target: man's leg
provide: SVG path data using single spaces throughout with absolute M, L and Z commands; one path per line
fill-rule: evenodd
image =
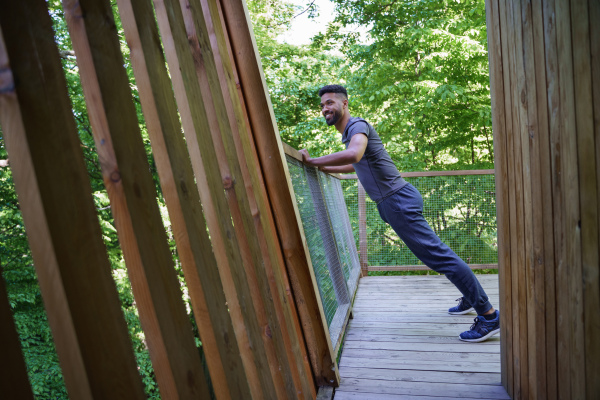
M 478 315 L 492 314 L 494 310 L 484 290 L 469 266 L 435 234 L 422 215 L 423 202 L 422 197 L 416 188 L 408 183 L 404 188 L 387 198 L 377 206 L 383 220 L 391 226 L 414 254 L 427 266 L 437 272 L 443 274 L 454 284 L 476 311 Z

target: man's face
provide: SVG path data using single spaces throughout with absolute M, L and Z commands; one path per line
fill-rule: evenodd
M 343 96 L 335 93 L 324 93 L 321 98 L 321 104 L 322 113 L 325 118 L 327 124 L 330 126 L 334 125 L 342 118 L 344 105 L 347 100 L 343 99 Z

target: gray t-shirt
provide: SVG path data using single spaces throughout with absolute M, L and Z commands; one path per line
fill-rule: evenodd
M 368 139 L 368 143 L 364 155 L 358 163 L 352 164 L 363 187 L 371 199 L 377 203 L 399 190 L 408 183 L 401 176 L 398 170 L 385 149 L 379 136 L 371 125 L 362 118 L 352 117 L 349 121 L 342 135 L 342 141 L 347 149 L 352 137 L 356 134 L 365 134 Z

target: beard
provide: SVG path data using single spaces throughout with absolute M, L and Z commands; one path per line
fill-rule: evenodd
M 334 110 L 331 114 L 331 115 L 330 119 L 327 119 L 327 117 L 325 117 L 327 125 L 330 126 L 334 125 L 339 121 L 342 116 L 342 114 L 340 110 Z

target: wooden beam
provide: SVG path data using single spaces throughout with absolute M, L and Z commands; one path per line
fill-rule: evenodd
M 581 271 L 574 275 L 582 279 L 573 283 L 577 288 L 577 300 L 582 299 L 575 315 L 582 319 L 574 321 L 574 330 L 577 346 L 575 362 L 583 364 L 575 367 L 575 373 L 584 375 L 578 376 L 576 390 L 573 395 L 591 398 L 600 396 L 600 381 L 597 374 L 600 369 L 600 344 L 597 335 L 600 328 L 600 295 L 599 272 L 600 265 L 599 248 L 599 209 L 597 165 L 600 160 L 596 151 L 596 139 L 594 128 L 594 109 L 591 49 L 592 45 L 590 33 L 590 26 L 599 22 L 590 19 L 590 13 L 587 0 L 571 0 L 571 19 L 576 128 L 577 126 L 577 153 L 580 209 L 579 224 L 581 239 L 580 255 L 581 259 Z M 600 41 L 596 40 L 594 46 L 600 46 Z
M 498 259 L 500 298 L 499 309 L 508 311 L 512 309 L 511 294 L 510 233 L 509 194 L 508 156 L 507 149 L 507 135 L 505 115 L 505 104 L 503 59 L 502 46 L 500 12 L 497 0 L 486 0 L 486 10 L 488 33 L 488 49 L 490 68 L 490 79 L 494 144 L 496 198 L 498 249 Z M 512 320 L 510 312 L 503 312 L 501 323 L 501 362 L 502 382 L 507 392 L 512 393 L 512 357 L 510 357 L 512 349 Z
M 252 163 L 253 167 L 241 171 L 249 173 L 252 186 L 249 186 L 249 180 L 244 177 L 253 215 L 260 215 L 260 221 L 255 218 L 258 238 L 261 242 L 261 250 L 266 247 L 268 254 L 263 252 L 265 260 L 268 256 L 273 264 L 265 263 L 265 270 L 269 277 L 268 280 L 271 285 L 271 291 L 279 296 L 280 300 L 274 302 L 279 320 L 287 324 L 287 329 L 283 330 L 283 338 L 288 354 L 288 358 L 297 364 L 297 373 L 292 367 L 292 372 L 300 378 L 303 396 L 313 399 L 316 395 L 316 389 L 312 372 L 306 350 L 306 346 L 291 288 L 280 243 L 277 234 L 273 213 L 267 194 L 264 178 L 259 168 L 260 164 L 250 125 L 247 109 L 240 89 L 238 73 L 234 61 L 220 3 L 216 1 L 201 0 L 205 15 L 210 12 L 213 24 L 214 35 L 210 35 L 216 63 L 219 68 L 221 84 L 226 86 L 229 91 L 228 114 L 233 127 L 237 126 L 237 130 L 233 129 L 233 137 L 239 154 L 243 153 L 248 161 Z M 252 192 L 256 193 L 255 201 Z
M 163 194 L 167 205 L 179 256 L 185 276 L 190 297 L 213 387 L 218 399 L 234 399 L 250 397 L 250 390 L 244 369 L 216 261 L 206 229 L 206 222 L 202 212 L 199 194 L 195 187 L 194 176 L 178 116 L 176 103 L 161 47 L 151 0 L 119 0 L 119 10 L 128 43 L 131 49 L 131 57 L 134 73 L 160 179 Z
M 47 314 L 68 392 L 72 398 L 119 398 L 144 399 L 145 395 L 134 357 L 126 324 L 122 312 L 92 197 L 92 193 L 66 88 L 66 84 L 46 3 L 39 0 L 28 2 L 3 2 L 0 18 L 0 118 L 21 209 Z M 18 362 L 9 366 L 18 374 Z M 1 37 L 8 38 L 5 45 Z
M 196 398 L 208 398 L 209 393 L 205 375 L 198 355 L 166 237 L 156 199 L 156 194 L 147 159 L 131 94 L 109 1 L 89 0 L 64 0 L 63 5 L 81 77 L 82 84 L 105 183 L 111 202 L 112 210 L 127 267 L 160 390 L 163 397 Z
M 235 205 L 226 197 L 235 196 L 234 181 L 231 176 L 223 173 L 228 166 L 223 158 L 219 158 L 216 146 L 220 145 L 211 132 L 221 133 L 209 87 L 201 83 L 195 64 L 201 60 L 193 57 L 180 4 L 176 1 L 155 1 L 156 13 L 176 96 L 198 188 L 225 291 L 233 322 L 253 398 L 257 399 L 277 397 L 276 390 L 265 347 L 265 343 L 272 334 L 266 325 L 260 325 L 246 269 L 237 234 L 232 222 L 232 212 L 230 206 Z M 192 38 L 192 44 L 197 43 L 197 38 Z
M 288 269 L 301 318 L 317 385 L 338 385 L 339 375 L 333 354 L 333 348 L 326 334 L 327 328 L 324 315 L 319 305 L 318 296 L 314 289 L 315 280 L 307 250 L 300 227 L 297 206 L 290 190 L 291 185 L 283 151 L 261 69 L 252 30 L 244 3 L 237 1 L 226 0 L 221 2 L 225 21 L 240 79 L 241 89 L 248 112 L 250 122 L 268 192 L 272 203 Z

